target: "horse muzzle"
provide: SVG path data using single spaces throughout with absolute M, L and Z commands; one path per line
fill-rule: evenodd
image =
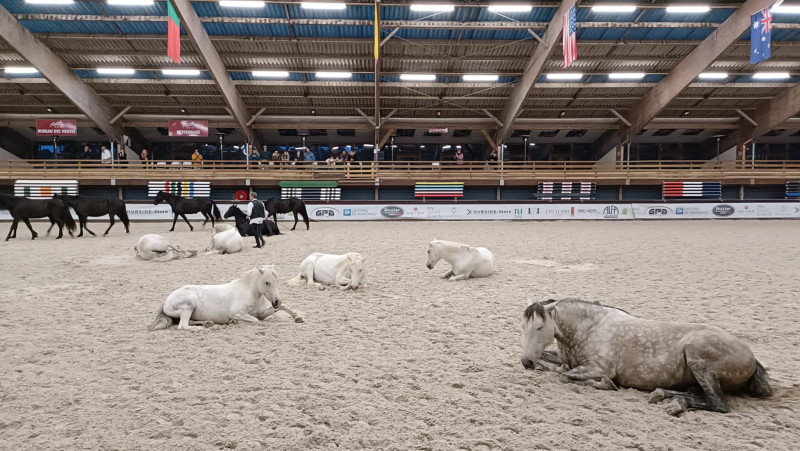
M 434 268 L 432 266 L 431 264 L 430 264 L 428 264 L 426 265 L 429 270 Z
M 534 366 L 534 362 L 531 360 L 529 360 L 522 357 L 521 362 L 524 368 L 529 369 L 533 368 Z
M 281 301 L 278 299 L 271 301 L 273 308 L 278 309 L 281 305 Z

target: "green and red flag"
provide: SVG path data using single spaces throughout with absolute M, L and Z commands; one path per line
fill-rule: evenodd
M 180 63 L 180 19 L 174 6 L 172 0 L 167 0 L 168 26 L 168 56 L 176 63 Z

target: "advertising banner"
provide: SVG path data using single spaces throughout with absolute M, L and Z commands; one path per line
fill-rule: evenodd
M 168 125 L 170 137 L 208 137 L 208 121 L 198 120 L 170 120 Z
M 36 136 L 77 136 L 77 120 L 63 119 L 54 120 L 52 119 L 36 119 Z
M 691 203 L 687 204 L 659 203 L 645 204 L 635 203 L 631 205 L 635 219 L 736 219 L 759 218 L 800 218 L 800 202 L 750 203 L 715 202 L 717 203 Z

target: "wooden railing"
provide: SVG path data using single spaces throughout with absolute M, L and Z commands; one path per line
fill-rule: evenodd
M 626 164 L 599 162 L 463 162 L 465 163 L 420 161 L 414 162 L 353 162 L 328 165 L 324 162 L 272 162 L 206 161 L 200 166 L 193 166 L 191 162 L 158 162 L 145 165 L 138 161 L 130 161 L 125 164 L 105 164 L 98 161 L 74 160 L 13 160 L 0 162 L 0 179 L 8 180 L 29 179 L 67 179 L 90 180 L 106 179 L 127 180 L 151 180 L 168 179 L 217 180 L 243 179 L 260 180 L 331 180 L 361 182 L 379 180 L 421 180 L 496 181 L 503 180 L 592 181 L 609 184 L 636 182 L 659 183 L 664 180 L 706 180 L 735 181 L 739 183 L 782 183 L 800 179 L 800 161 L 759 161 L 751 162 L 725 161 L 637 161 Z

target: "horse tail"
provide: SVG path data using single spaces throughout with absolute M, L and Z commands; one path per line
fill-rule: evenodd
M 124 201 L 120 201 L 122 205 L 120 210 L 117 215 L 119 217 L 123 224 L 126 228 L 126 231 L 129 227 L 129 218 L 127 212 L 126 205 Z
M 153 330 L 165 329 L 173 324 L 173 319 L 165 314 L 163 305 L 162 305 L 153 323 L 151 324 L 150 329 Z
M 288 281 L 287 282 L 288 285 L 293 286 L 301 286 L 305 284 L 305 278 L 302 274 L 298 274 L 298 275 Z
M 302 216 L 305 224 L 306 224 L 308 230 L 309 226 L 309 215 L 308 215 L 305 202 L 301 200 L 300 205 L 298 209 L 298 211 Z
M 215 201 L 211 200 L 213 214 L 216 221 L 223 221 L 223 219 L 220 211 L 217 206 L 214 202 Z
M 757 397 L 768 397 L 772 395 L 772 391 L 767 373 L 765 369 L 760 362 L 756 361 L 756 368 L 753 374 L 747 382 L 747 393 L 752 396 Z
M 71 236 L 76 231 L 77 225 L 70 213 L 70 206 L 66 200 L 62 198 L 61 201 L 64 205 L 64 209 L 62 213 L 61 218 L 64 223 L 67 227 L 68 231 Z

